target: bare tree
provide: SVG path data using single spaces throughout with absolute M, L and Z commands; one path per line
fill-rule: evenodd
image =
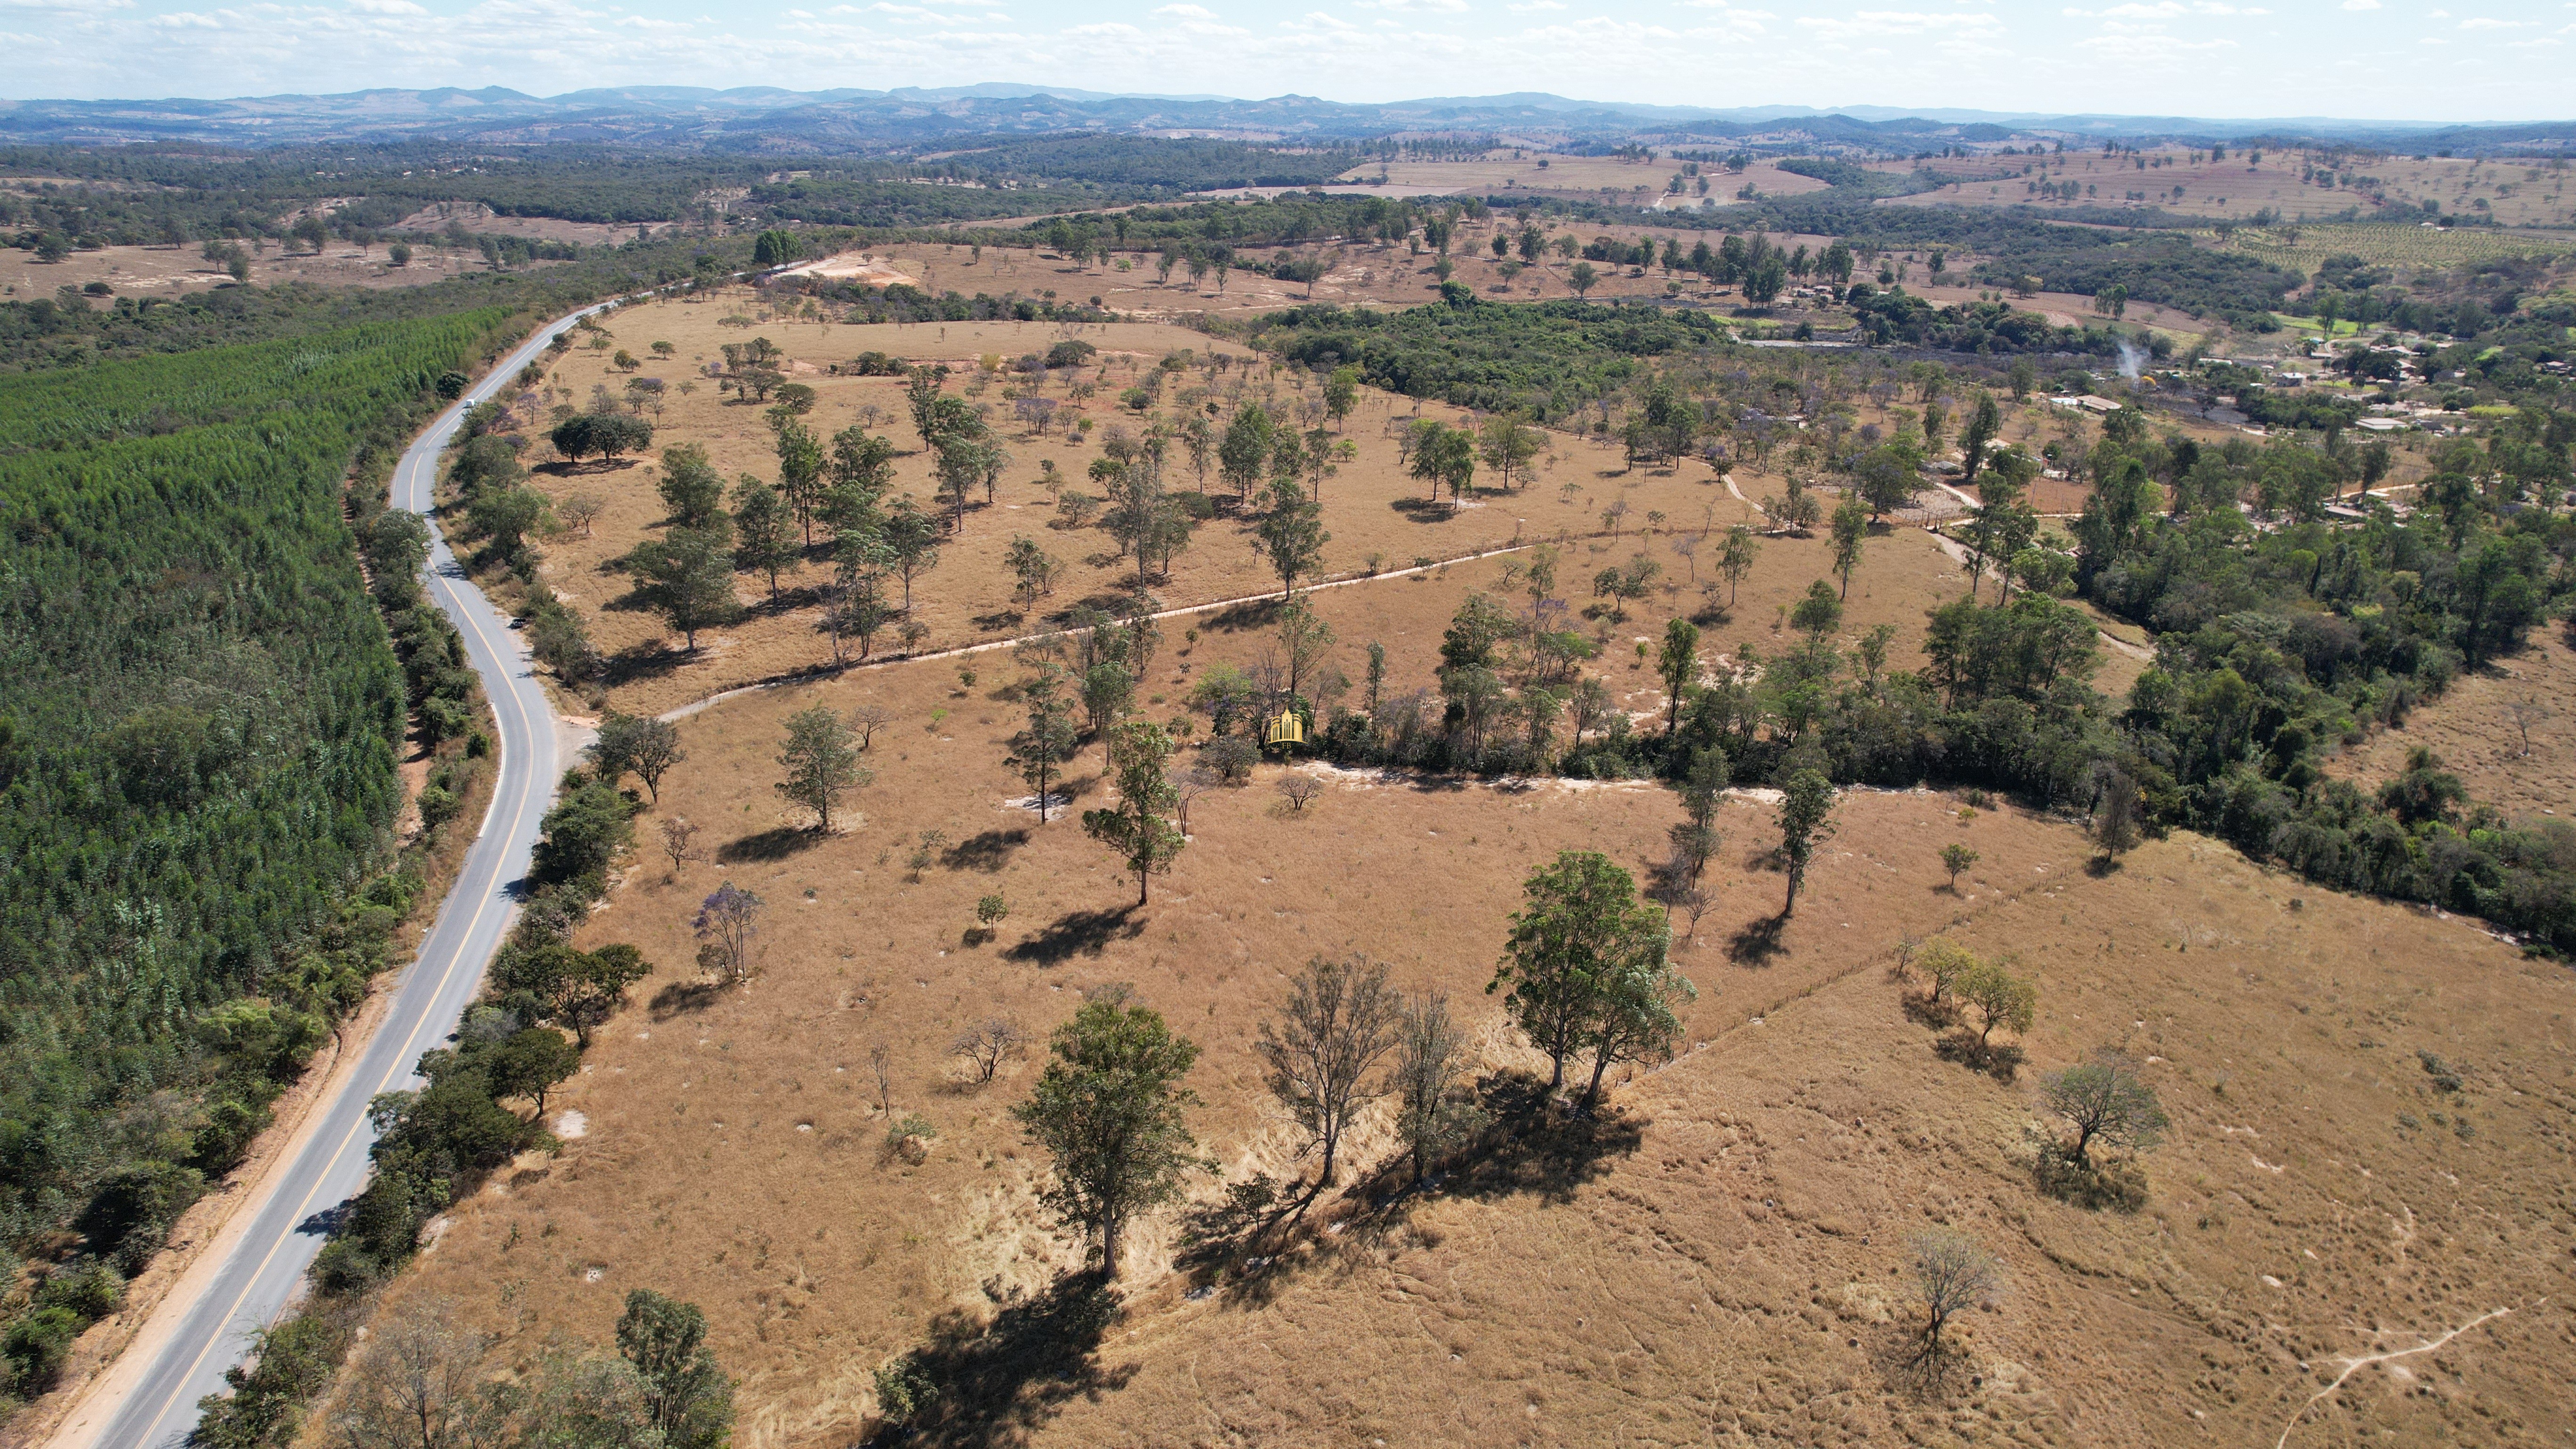
M 1473 1131 L 1479 1115 L 1472 1104 L 1453 1100 L 1453 1090 L 1470 1066 L 1467 1035 L 1449 1012 L 1446 993 L 1431 991 L 1405 1001 L 1398 1031 L 1397 1056 L 1390 1085 L 1397 1100 L 1399 1130 L 1412 1160 L 1415 1181 L 1422 1181 L 1432 1160 L 1453 1149 Z
M 1255 1048 L 1267 1067 L 1266 1084 L 1309 1137 L 1309 1151 L 1320 1147 L 1323 1159 L 1314 1191 L 1330 1186 L 1339 1141 L 1356 1112 L 1386 1091 L 1386 1084 L 1364 1081 L 1375 1061 L 1395 1045 L 1401 1000 L 1386 984 L 1386 967 L 1357 956 L 1344 963 L 1317 956 L 1293 979 L 1280 1021 L 1263 1023 Z
M 883 705 L 871 702 L 861 704 L 853 708 L 848 716 L 850 728 L 858 735 L 857 747 L 863 754 L 871 747 L 874 729 L 889 725 L 895 717 L 893 712 Z
M 673 876 L 684 866 L 704 857 L 694 841 L 703 828 L 682 817 L 675 816 L 663 819 L 659 824 L 663 851 L 670 862 Z
M 745 891 L 726 881 L 707 897 L 693 921 L 693 932 L 703 943 L 699 956 L 701 968 L 746 979 L 758 934 L 758 923 L 765 904 L 756 893 Z
M 2520 739 L 2520 757 L 2528 759 L 2533 754 L 2529 734 L 2531 727 L 2549 717 L 2548 710 L 2534 696 L 2507 702 L 2508 715 L 2516 726 Z
M 891 1119 L 891 1048 L 882 1041 L 869 1046 L 868 1064 L 877 1086 L 879 1111 Z
M 568 526 L 578 528 L 586 539 L 592 536 L 592 525 L 606 506 L 605 499 L 596 493 L 577 491 L 565 495 L 554 502 L 554 513 Z
M 1018 1050 L 1028 1040 L 1026 1031 L 1009 1017 L 996 1015 L 988 1018 L 954 1037 L 949 1047 L 949 1055 L 965 1060 L 974 1072 L 978 1085 L 990 1083 L 1004 1059 Z
M 1998 1295 L 2003 1284 L 1999 1261 L 1970 1238 L 1949 1230 L 1932 1230 L 1917 1235 L 1912 1242 L 1913 1261 L 1918 1297 L 1926 1315 L 1915 1362 L 1937 1367 L 1949 1349 L 1941 1337 L 1951 1318 Z
M 1294 808 L 1299 813 L 1322 793 L 1322 783 L 1313 777 L 1305 774 L 1293 772 L 1282 777 L 1277 784 L 1278 791 Z
M 506 1403 L 484 1371 L 489 1340 L 456 1325 L 453 1305 L 444 1299 L 428 1298 L 401 1302 L 372 1325 L 368 1343 L 333 1419 L 333 1436 L 350 1449 L 495 1449 L 506 1441 L 509 1416 Z
M 1185 837 L 1189 834 L 1189 811 L 1196 798 L 1223 784 L 1223 777 L 1220 772 L 1204 764 L 1194 764 L 1171 778 L 1178 824 Z

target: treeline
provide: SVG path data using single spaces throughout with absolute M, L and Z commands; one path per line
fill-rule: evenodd
M 982 180 L 1029 179 L 1085 182 L 1106 187 L 1190 191 L 1246 186 L 1320 186 L 1361 161 L 1361 151 L 1351 148 L 1290 149 L 1206 138 L 1159 138 L 1079 134 L 1043 137 L 997 137 L 965 142 L 941 141 L 939 161 L 914 163 L 915 171 Z
M 318 391 L 274 348 L 99 366 L 70 378 L 0 379 L 0 433 L 25 450 L 0 460 L 0 856 L 11 864 L 0 880 L 0 1250 L 8 1261 L 7 1394 L 40 1392 L 83 1324 L 158 1247 L 177 1214 L 242 1155 L 278 1094 L 378 971 L 421 883 L 414 862 L 388 860 L 386 833 L 402 795 L 395 772 L 411 691 L 369 599 L 340 501 L 345 471 L 379 485 L 415 419 L 440 402 L 439 382 L 499 343 L 507 314 L 492 309 L 317 340 Z M 32 1301 L 16 1296 L 18 1254 L 41 1255 L 46 1271 Z M 172 430 L 133 437 L 135 419 L 158 406 Z M 446 759 L 437 784 L 460 794 L 462 762 Z M 389 609 L 414 585 L 379 577 Z
M 2142 341 L 2108 326 L 2054 326 L 2041 314 L 2016 309 L 2001 301 L 1961 303 L 1938 307 L 1898 286 L 1881 290 L 1866 282 L 1849 287 L 1846 299 L 1864 336 L 1876 346 L 1899 344 L 1973 354 L 2056 353 L 2116 357 L 2124 346 L 2139 348 Z M 2160 361 L 2171 354 L 2171 340 L 2163 334 L 2150 332 L 2143 340 L 2144 350 Z
M 425 1053 L 416 1067 L 424 1085 L 378 1097 L 371 1111 L 379 1136 L 370 1151 L 373 1173 L 308 1271 L 311 1290 L 293 1318 L 264 1332 L 255 1361 L 226 1373 L 231 1392 L 203 1399 L 192 1442 L 213 1449 L 272 1449 L 295 1442 L 307 1409 L 349 1353 L 376 1289 L 412 1258 L 427 1220 L 475 1191 L 487 1175 L 519 1153 L 553 1142 L 543 1120 L 551 1090 L 575 1073 L 593 1030 L 615 1013 L 651 967 L 631 945 L 574 949 L 567 937 L 606 888 L 607 870 L 631 840 L 636 801 L 593 773 L 575 771 L 544 820 L 532 872 L 530 901 L 450 1045 Z M 565 1421 L 545 1400 L 482 1373 L 483 1348 L 470 1342 L 435 1345 L 450 1403 L 479 1404 L 491 1431 L 516 1422 L 532 1433 L 525 1443 L 652 1443 L 720 1449 L 731 1420 L 731 1387 L 703 1348 L 704 1322 L 696 1309 L 639 1289 L 619 1325 L 620 1349 L 652 1388 L 656 1372 L 676 1376 L 658 1385 L 677 1396 L 646 1414 L 651 1439 L 599 1439 L 599 1419 Z M 406 1351 L 384 1343 L 417 1327 L 399 1316 L 370 1336 L 376 1345 L 359 1358 L 341 1412 L 365 1418 L 386 1354 Z M 640 1355 L 631 1334 L 654 1325 L 682 1341 L 671 1354 Z M 544 1427 L 564 1437 L 534 1437 Z

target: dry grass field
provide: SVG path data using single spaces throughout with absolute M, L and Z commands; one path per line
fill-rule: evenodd
M 1075 1444 L 1891 1443 L 2264 1443 L 2353 1356 L 2403 1353 L 2355 1374 L 2289 1442 L 2557 1442 L 2572 1424 L 2559 1370 L 2569 1345 L 2567 977 L 2458 922 L 2316 892 L 2190 836 L 2150 845 L 2097 876 L 2073 827 L 1929 793 L 1854 793 L 1775 955 L 1740 945 L 1778 907 L 1768 808 L 1747 797 L 1724 809 L 1721 902 L 1677 957 L 1699 986 L 1679 1063 L 1624 1080 L 1598 1126 L 1511 1143 L 1427 1196 L 1328 1197 L 1313 1241 L 1244 1278 L 1173 1269 L 1175 1217 L 1138 1235 L 1123 1314 L 1099 1341 L 985 1374 L 1018 1396 L 965 1439 Z M 694 716 L 658 810 L 704 824 L 716 858 L 681 870 L 640 857 L 583 938 L 635 940 L 661 967 L 559 1095 L 562 1142 L 453 1212 L 401 1292 L 451 1295 L 525 1357 L 560 1330 L 599 1340 L 629 1287 L 655 1285 L 703 1303 L 741 1387 L 745 1449 L 849 1443 L 865 1429 L 874 1368 L 956 1312 L 1037 1334 L 1070 1251 L 1034 1211 L 1038 1163 L 1007 1118 L 1036 1061 L 970 1090 L 941 1052 L 951 1033 L 997 1011 L 1044 1030 L 1097 984 L 1126 981 L 1202 1046 L 1194 1128 L 1230 1180 L 1297 1169 L 1249 1047 L 1287 972 L 1316 953 L 1369 952 L 1411 987 L 1443 986 L 1471 1018 L 1488 1068 L 1530 1065 L 1482 993 L 1522 876 L 1567 846 L 1643 863 L 1679 810 L 1655 785 L 1466 784 L 1342 775 L 1302 814 L 1272 792 L 1279 767 L 1193 806 L 1193 842 L 1141 912 L 1111 856 L 1063 818 L 1040 827 L 1001 762 L 1017 710 L 929 660 L 734 700 Z M 2141 1056 L 2176 1123 L 2139 1214 L 2083 1212 L 2032 1190 L 2033 1090 L 1940 1059 L 1887 974 L 1897 941 L 1947 931 L 2038 981 L 2041 1014 L 2025 1045 L 2033 1071 L 2115 1042 Z M 1937 1222 L 1974 1234 L 2009 1264 L 2009 1292 L 1971 1322 L 1972 1368 L 1941 1393 L 1900 1371 L 1906 1235 Z M 826 840 L 791 828 L 767 787 L 783 716 L 811 703 L 888 706 L 848 828 Z M 1319 595 L 1344 643 L 1385 637 L 1397 680 L 1418 680 L 1465 570 Z M 698 984 L 685 922 L 699 896 L 728 879 L 771 903 L 757 978 L 731 991 Z M 1173 673 L 1258 647 L 1258 629 L 1167 642 Z M 887 1149 L 889 1122 L 918 1112 L 939 1134 L 918 1165 Z M 1982 854 L 1954 896 L 1934 857 L 1956 839 Z M 983 893 L 1010 903 L 996 940 L 969 934 Z M 2432 1354 L 2405 1351 L 2495 1309 L 2510 1310 Z M 1073 767 L 1078 805 L 1098 797 L 1096 749 Z M 2448 1094 L 2416 1053 L 2433 1052 L 2464 1084 Z M 1384 1124 L 1371 1122 L 1353 1157 L 1384 1154 Z M 908 860 L 926 830 L 943 835 L 921 871 Z M 886 1047 L 889 1113 L 869 1063 Z
M 1649 162 L 1531 152 L 1497 151 L 1477 160 L 1373 162 L 1346 173 L 1339 179 L 1428 188 L 1451 194 L 1494 195 L 1522 190 L 1539 194 L 1651 203 L 1666 192 L 1672 177 L 1684 171 L 1684 163 L 1667 158 Z M 1828 189 L 1827 183 L 1781 169 L 1768 162 L 1755 162 L 1738 174 L 1712 164 L 1699 167 L 1709 182 L 1711 197 L 1721 203 L 1732 200 L 1739 188 L 1751 185 L 1763 196 L 1797 195 Z M 1696 198 L 1695 185 L 1686 192 Z
M 2455 681 L 2442 697 L 2412 713 L 2403 728 L 2378 732 L 2344 759 L 2342 772 L 2372 787 L 2402 772 L 2414 747 L 2429 748 L 2463 781 L 2475 801 L 2493 805 L 2510 819 L 2527 824 L 2546 816 L 2576 814 L 2576 658 L 2562 629 L 2546 627 L 2533 631 L 2529 648 Z
M 1075 489 L 1094 490 L 1086 470 L 1119 417 L 1114 393 L 1173 350 L 1245 358 L 1244 350 L 1183 329 L 1145 324 L 1067 325 L 1006 323 L 852 327 L 776 318 L 749 328 L 724 324 L 751 302 L 738 292 L 705 303 L 661 302 L 620 312 L 607 323 L 616 346 L 644 354 L 653 340 L 673 343 L 672 362 L 644 368 L 672 383 L 655 443 L 702 443 L 721 473 L 776 476 L 773 443 L 760 408 L 721 401 L 708 381 L 682 396 L 678 385 L 723 342 L 768 335 L 795 360 L 794 375 L 820 395 L 809 423 L 823 436 L 875 413 L 881 433 L 911 443 L 899 379 L 828 376 L 819 366 L 875 349 L 967 370 L 982 356 L 1015 357 L 1076 335 L 1102 349 L 1109 379 L 1087 411 L 1101 422 L 1086 441 L 1059 426 L 1040 436 L 1015 427 L 998 385 L 984 394 L 1015 458 L 990 505 L 978 502 L 914 592 L 931 651 L 1022 635 L 1085 599 L 1108 603 L 1132 588 L 1134 570 L 1098 526 L 1060 530 L 1039 480 L 1041 460 L 1054 462 Z M 1324 486 L 1327 570 L 1342 577 L 1407 567 L 1570 534 L 1560 591 L 1582 602 L 1586 579 L 1644 549 L 1658 559 L 1673 590 L 1645 611 L 1658 628 L 1664 614 L 1705 608 L 1677 540 L 1759 517 L 1753 503 L 1785 486 L 1778 476 L 1738 467 L 1733 491 L 1699 461 L 1672 471 L 1624 470 L 1617 448 L 1557 434 L 1529 485 L 1458 510 L 1423 506 L 1424 492 L 1401 468 L 1396 434 L 1415 414 L 1411 400 L 1370 392 L 1345 429 L 1358 455 Z M 627 577 L 612 565 L 663 520 L 654 461 L 547 466 L 536 484 L 557 499 L 587 492 L 605 504 L 586 536 L 569 529 L 545 544 L 548 583 L 588 620 L 594 641 L 610 659 L 609 701 L 623 710 L 655 711 L 826 661 L 829 641 L 817 630 L 822 563 L 785 577 L 774 605 L 757 576 L 737 579 L 751 616 L 686 655 L 654 616 L 630 605 Z M 1206 524 L 1153 594 L 1170 609 L 1276 593 L 1278 580 L 1254 548 L 1248 521 L 1223 514 Z M 1745 588 L 1738 615 L 1768 629 L 1775 611 L 1826 569 L 1820 539 L 1775 541 Z M 1317 398 L 1312 378 L 1258 364 L 1189 376 L 1219 399 L 1267 396 L 1291 409 Z M 1003 558 L 1012 538 L 1027 535 L 1067 563 L 1067 577 L 1032 615 L 1018 612 Z M 1946 570 L 1927 537 L 1902 527 L 1882 536 L 1854 581 L 1855 618 L 1885 569 Z M 595 387 L 623 388 L 608 351 L 566 353 L 548 375 L 551 398 L 581 404 Z M 914 453 L 899 460 L 897 489 L 931 502 L 930 458 Z M 1919 631 L 1921 602 L 1943 590 L 1910 584 L 1892 618 L 1909 636 Z M 1604 535 L 1603 511 L 1627 504 L 1616 541 Z M 1182 487 L 1195 481 L 1184 456 L 1166 467 Z M 1458 419 L 1457 410 L 1431 405 L 1421 415 Z
M 2413 206 L 2430 200 L 2447 212 L 2489 217 L 2508 226 L 2563 226 L 2576 223 L 2576 206 L 2565 194 L 2569 170 L 2562 164 L 2518 159 L 2414 158 L 2400 155 L 2343 159 L 2330 169 L 2353 184 L 2321 185 L 2310 179 L 2329 170 L 2327 155 L 2267 150 L 2256 163 L 2241 149 L 2213 162 L 2202 152 L 2168 148 L 2108 157 L 2097 150 L 2031 157 L 1977 156 L 1879 164 L 1872 168 L 1904 175 L 1925 167 L 1960 179 L 1957 185 L 1888 202 L 1895 205 L 1988 204 L 2064 209 L 2079 205 L 2117 205 L 2140 192 L 2144 202 L 2174 212 L 2245 220 L 2267 206 L 2291 223 L 2325 217 L 2358 205 L 2366 217 L 2378 209 L 2371 198 Z M 2072 201 L 2033 193 L 2027 184 L 2042 180 L 2076 183 L 2091 190 Z M 2006 170 L 2018 173 L 2006 179 L 1983 179 Z
M 172 297 L 232 283 L 220 268 L 203 260 L 196 247 L 112 246 L 73 252 L 57 263 L 44 263 L 31 251 L 0 247 L 0 297 L 27 300 L 104 280 L 118 296 Z M 250 284 L 258 287 L 298 281 L 331 286 L 396 287 L 428 284 L 465 271 L 487 269 L 477 254 L 418 248 L 408 267 L 392 267 L 381 247 L 364 250 L 336 241 L 320 253 L 274 247 L 252 256 Z M 94 307 L 112 305 L 113 298 L 89 298 Z

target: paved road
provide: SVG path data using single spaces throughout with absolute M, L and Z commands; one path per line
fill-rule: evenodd
M 115 1449 L 167 1449 L 195 1427 L 199 1398 L 223 1390 L 222 1372 L 245 1358 L 255 1332 L 275 1320 L 299 1289 L 306 1269 L 324 1243 L 323 1220 L 364 1185 L 373 1135 L 365 1110 L 375 1094 L 419 1085 L 413 1069 L 423 1052 L 442 1044 L 479 990 L 483 971 L 514 915 L 514 892 L 528 870 L 537 833 L 561 770 L 551 707 L 508 620 L 463 575 L 435 524 L 427 591 L 458 627 L 498 723 L 500 772 L 492 803 L 455 884 L 415 957 L 396 982 L 390 1011 L 364 1049 L 353 1073 L 284 1171 L 273 1172 L 236 1211 L 250 1222 L 201 1291 L 160 1304 L 156 1317 L 176 1315 L 175 1324 L 155 1324 L 136 1344 L 150 1354 L 147 1364 L 120 1364 L 92 1392 L 117 1401 L 82 1405 L 55 1444 Z M 488 397 L 575 319 L 568 317 L 539 332 L 501 363 L 415 442 L 393 473 L 392 506 L 427 513 L 440 453 L 458 427 L 465 404 Z

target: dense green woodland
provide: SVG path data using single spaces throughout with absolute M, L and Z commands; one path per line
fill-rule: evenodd
M 503 341 L 511 313 L 481 308 L 448 316 L 0 381 L 0 873 L 0 1251 L 50 1253 L 67 1224 L 97 1271 L 47 1279 L 88 1284 L 135 1269 L 206 1180 L 232 1167 L 281 1087 L 374 974 L 417 881 L 368 877 L 386 861 L 410 682 L 370 599 L 341 505 L 350 462 L 380 475 L 447 378 Z M 0 1393 L 40 1389 L 85 1307 L 40 1297 L 0 1343 Z

